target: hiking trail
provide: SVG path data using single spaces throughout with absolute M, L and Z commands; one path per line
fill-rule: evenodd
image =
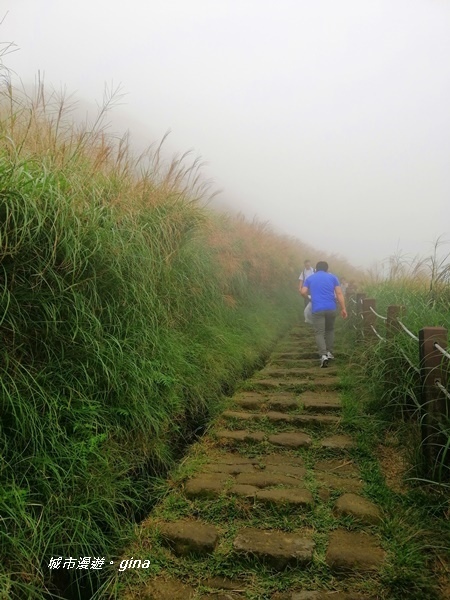
M 376 577 L 386 558 L 378 531 L 382 515 L 380 508 L 365 496 L 364 486 L 354 453 L 354 442 L 343 427 L 339 357 L 326 368 L 319 368 L 312 330 L 303 324 L 293 329 L 276 347 L 265 367 L 244 383 L 227 404 L 227 408 L 190 452 L 172 482 L 171 490 L 140 528 L 138 541 L 132 549 L 134 559 L 149 559 L 151 568 L 146 571 L 130 568 L 124 574 L 122 599 L 183 600 L 233 600 L 253 598 L 263 600 L 362 600 L 376 597 L 365 592 L 365 577 Z

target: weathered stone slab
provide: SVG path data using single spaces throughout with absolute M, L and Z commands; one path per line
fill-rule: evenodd
M 358 492 L 362 490 L 364 485 L 362 481 L 356 478 L 352 478 L 339 476 L 333 473 L 321 472 L 316 472 L 315 476 L 319 484 L 325 485 L 334 490 L 340 490 L 346 492 Z
M 298 358 L 296 354 L 291 357 L 284 358 L 277 355 L 272 355 L 269 363 L 271 367 L 279 367 L 299 369 L 302 368 L 306 369 L 317 368 L 318 362 L 317 356 L 314 358 Z
M 236 411 L 227 410 L 222 413 L 222 417 L 228 419 L 246 420 L 249 421 L 253 420 L 257 420 L 261 418 L 261 413 L 252 413 L 248 412 Z
M 251 555 L 265 562 L 270 566 L 276 569 L 280 570 L 290 565 L 308 564 L 312 559 L 313 552 L 315 545 L 311 539 L 295 534 L 278 531 L 270 531 L 251 528 L 245 528 L 239 532 L 233 543 L 233 547 L 236 553 Z
M 323 369 L 319 369 L 322 374 L 320 377 L 316 378 L 312 381 L 308 381 L 309 387 L 312 387 L 316 389 L 333 390 L 341 388 L 341 383 L 338 377 L 329 376 L 327 371 Z
M 316 414 L 318 415 L 308 415 L 302 414 L 292 416 L 292 422 L 297 425 L 312 426 L 337 426 L 341 421 L 340 417 L 332 415 Z
M 381 520 L 382 516 L 379 507 L 370 501 L 354 493 L 345 493 L 337 501 L 335 507 L 336 515 L 351 516 L 366 524 L 373 525 L 378 524 Z
M 287 453 L 274 453 L 263 456 L 261 459 L 266 466 L 282 465 L 288 465 L 297 466 L 301 467 L 304 466 L 304 459 L 301 457 L 291 455 Z
M 183 583 L 179 580 L 164 578 L 159 578 L 157 579 L 152 579 L 145 587 L 144 595 L 142 596 L 140 591 L 138 596 L 149 600 L 192 600 L 196 594 L 196 589 Z M 132 592 L 132 595 L 126 595 L 126 600 L 130 600 L 137 597 Z
M 337 475 L 347 477 L 360 477 L 360 472 L 358 468 L 351 460 L 347 459 L 337 458 L 332 459 L 328 459 L 319 461 L 315 464 L 314 469 L 318 471 L 323 471 Z
M 251 464 L 234 464 L 216 463 L 212 463 L 204 466 L 204 470 L 208 472 L 223 473 L 234 475 L 241 473 L 251 473 L 255 472 L 255 466 Z
M 297 487 L 298 488 L 262 490 L 258 490 L 256 494 L 256 499 L 260 501 L 273 503 L 276 504 L 288 504 L 296 506 L 307 507 L 312 506 L 314 501 L 311 492 L 305 488 Z
M 222 593 L 218 592 L 211 593 L 203 594 L 202 593 L 201 600 L 243 600 L 247 597 L 244 593 L 230 592 L 226 592 Z
M 268 439 L 270 443 L 281 446 L 291 448 L 309 447 L 312 442 L 312 438 L 308 435 L 304 433 L 300 432 L 286 432 L 288 433 L 283 433 L 271 435 Z
M 326 448 L 340 450 L 346 450 L 354 447 L 354 443 L 351 437 L 343 434 L 338 434 L 322 439 L 321 442 L 321 447 Z
M 250 474 L 242 473 L 236 477 L 236 483 L 241 484 L 252 485 L 261 488 L 269 487 L 279 485 L 296 486 L 300 481 L 294 477 L 286 476 L 286 475 L 268 472 L 265 470 L 259 473 Z
M 299 401 L 294 398 L 284 398 L 276 397 L 267 401 L 267 405 L 269 409 L 282 412 L 286 412 L 292 410 L 294 410 L 300 407 Z
M 245 497 L 254 497 L 258 491 L 259 488 L 255 486 L 246 484 L 235 484 L 230 488 L 229 493 L 235 495 Z
M 249 392 L 245 393 L 241 393 L 235 396 L 233 400 L 238 406 L 244 409 L 251 410 L 257 410 L 265 403 L 267 398 L 263 395 L 255 392 Z
M 202 582 L 204 586 L 210 588 L 220 590 L 225 590 L 237 592 L 245 592 L 245 583 L 237 579 L 232 579 L 224 577 L 216 576 Z
M 279 422 L 288 423 L 294 423 L 293 416 L 285 413 L 286 412 L 268 411 L 265 415 L 268 420 L 275 423 Z
M 288 414 L 284 412 L 273 411 L 269 411 L 264 415 L 270 422 L 277 423 L 289 423 L 294 425 L 317 426 L 323 426 L 338 425 L 340 422 L 340 418 L 336 416 L 319 414 L 315 415 L 295 414 Z
M 301 374 L 297 376 L 302 377 L 309 379 L 313 379 L 333 376 L 337 376 L 338 372 L 336 367 L 329 363 L 327 369 L 320 368 L 319 364 L 319 360 L 317 358 L 317 363 L 313 367 L 308 369 L 306 368 L 300 370 Z
M 322 412 L 337 411 L 341 410 L 342 405 L 338 392 L 319 393 L 313 392 L 304 392 L 299 398 L 300 403 L 306 411 Z
M 263 432 L 251 432 L 244 430 L 221 430 L 216 433 L 216 435 L 219 440 L 230 441 L 247 441 L 260 442 L 264 440 L 267 435 Z
M 303 467 L 287 464 L 281 464 L 275 465 L 267 464 L 263 469 L 265 473 L 282 474 L 288 476 L 294 477 L 300 479 L 304 477 L 306 473 L 306 469 Z
M 303 368 L 295 368 L 269 367 L 260 371 L 261 376 L 265 377 L 276 378 L 282 378 L 286 379 L 293 378 L 305 378 L 317 375 L 315 370 Z
M 318 388 L 329 389 L 336 389 L 340 387 L 339 379 L 323 375 L 319 378 L 313 379 L 302 378 L 282 379 L 254 379 L 250 380 L 250 384 L 254 387 L 262 389 L 273 390 L 289 390 L 301 392 L 310 389 Z
M 221 454 L 214 458 L 215 462 L 220 464 L 235 465 L 257 465 L 261 462 L 259 458 L 250 458 L 242 456 L 238 453 L 232 452 L 226 452 Z
M 272 598 L 272 600 L 370 600 L 368 596 L 362 596 L 358 594 L 350 592 L 339 592 L 331 591 L 333 592 L 319 591 L 302 591 L 298 592 L 294 592 L 276 593 Z
M 196 521 L 180 521 L 172 523 L 163 523 L 158 526 L 163 539 L 171 548 L 176 555 L 183 556 L 193 553 L 204 555 L 211 554 L 214 550 L 219 538 L 218 532 L 214 526 Z
M 385 553 L 379 545 L 377 539 L 373 535 L 357 532 L 349 532 L 343 529 L 339 529 L 331 533 L 328 548 L 326 554 L 326 562 L 330 568 L 338 570 L 371 571 L 375 571 L 379 569 L 385 558 Z
M 222 473 L 207 473 L 205 474 L 201 474 L 186 482 L 185 487 L 185 493 L 188 498 L 214 498 L 221 494 L 224 489 L 226 482 L 230 479 L 229 475 Z
M 249 381 L 253 388 L 254 387 L 271 390 L 272 389 L 276 389 L 284 387 L 293 387 L 289 383 L 284 380 L 272 379 L 253 379 Z
M 243 390 L 245 391 L 240 391 L 235 393 L 233 396 L 233 400 L 238 401 L 242 401 L 247 400 L 251 401 L 253 400 L 261 402 L 265 401 L 266 397 L 265 395 L 258 392 L 251 391 L 247 391 Z

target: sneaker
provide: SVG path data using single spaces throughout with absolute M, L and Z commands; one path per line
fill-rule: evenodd
M 329 359 L 327 355 L 322 355 L 320 362 L 320 367 L 322 368 L 326 368 L 328 365 L 328 361 Z
M 334 355 L 330 352 L 328 350 L 327 354 L 327 358 L 330 360 L 334 360 L 335 359 Z

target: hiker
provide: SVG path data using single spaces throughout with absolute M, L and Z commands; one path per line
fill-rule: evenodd
M 304 282 L 310 275 L 314 274 L 314 269 L 311 265 L 311 261 L 307 259 L 307 260 L 304 261 L 304 267 L 299 277 L 299 292 L 301 293 Z M 308 296 L 304 296 L 304 308 L 306 308 L 310 301 L 309 297 Z
M 343 293 L 345 299 L 346 295 L 349 284 L 345 278 L 341 276 L 340 281 L 340 285 Z
M 333 353 L 334 337 L 334 328 L 337 311 L 337 302 L 341 309 L 341 316 L 347 319 L 347 313 L 345 305 L 345 301 L 338 278 L 333 274 L 328 272 L 328 263 L 325 261 L 319 261 L 316 266 L 316 271 L 305 280 L 300 293 L 306 298 L 309 294 L 311 296 L 312 310 L 312 322 L 315 332 L 315 336 L 320 358 L 320 366 L 323 368 L 328 366 L 329 361 L 334 359 Z

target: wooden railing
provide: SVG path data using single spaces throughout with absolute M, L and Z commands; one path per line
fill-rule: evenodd
M 405 307 L 398 305 L 388 305 L 386 315 L 379 314 L 376 309 L 376 298 L 367 298 L 365 293 L 357 293 L 347 296 L 347 304 L 351 323 L 356 330 L 357 338 L 361 343 L 370 344 L 376 343 L 385 344 L 387 354 L 399 335 L 407 335 L 417 342 L 417 361 L 416 365 L 398 346 L 398 349 L 410 367 L 417 373 L 419 385 L 420 407 L 420 422 L 425 475 L 429 477 L 435 477 L 437 466 L 443 467 L 446 473 L 445 478 L 450 478 L 450 438 L 449 434 L 450 412 L 450 394 L 448 390 L 447 374 L 449 367 L 450 354 L 447 350 L 448 332 L 445 327 L 424 327 L 420 329 L 417 336 L 404 325 L 402 320 L 405 314 Z

